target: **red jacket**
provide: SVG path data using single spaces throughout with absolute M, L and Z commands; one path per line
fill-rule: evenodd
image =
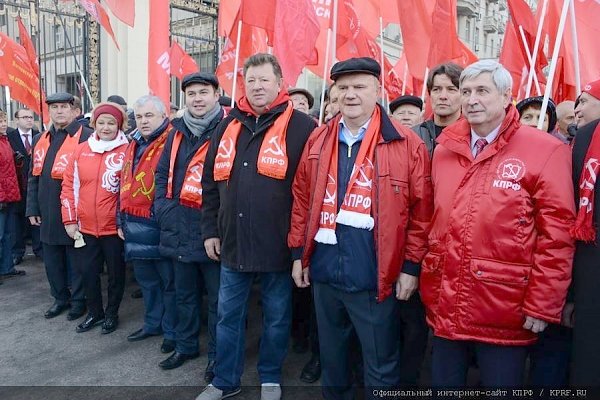
M 61 193 L 62 219 L 64 224 L 79 223 L 80 232 L 98 237 L 117 234 L 117 201 L 119 194 L 120 175 L 127 146 L 127 142 L 111 150 L 100 153 L 92 151 L 88 140 L 78 145 L 64 174 Z
M 574 244 L 569 235 L 569 228 L 574 220 L 574 204 L 571 177 L 571 159 L 569 148 L 547 134 L 519 123 L 517 110 L 510 105 L 497 138 L 474 160 L 470 148 L 471 141 L 470 126 L 464 119 L 444 129 L 434 153 L 432 171 L 434 191 L 434 213 L 429 240 L 429 250 L 422 264 L 420 284 L 421 297 L 426 307 L 427 319 L 436 336 L 454 340 L 471 340 L 503 345 L 525 345 L 535 342 L 537 335 L 522 327 L 526 315 L 552 323 L 559 323 L 571 277 Z
M 6 135 L 0 135 L 0 202 L 4 203 L 7 202 L 18 202 L 21 198 L 14 157 L 13 150 Z
M 432 192 L 430 174 L 430 161 L 424 144 L 413 131 L 391 120 L 382 113 L 381 135 L 375 150 L 374 164 L 376 172 L 372 211 L 375 222 L 374 230 L 378 271 L 378 301 L 384 301 L 391 293 L 405 261 L 416 264 L 420 263 L 426 251 L 427 230 L 432 212 Z M 331 128 L 341 120 L 339 115 L 327 124 L 315 129 L 307 143 L 297 170 L 292 188 L 294 199 L 291 218 L 291 227 L 288 237 L 288 244 L 292 249 L 304 247 L 302 258 L 303 267 L 308 267 L 315 247 L 314 238 L 318 230 L 322 201 L 326 191 L 329 163 L 333 150 L 333 140 L 326 140 L 336 131 Z

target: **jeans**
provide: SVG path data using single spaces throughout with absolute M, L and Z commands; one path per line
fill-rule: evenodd
M 162 258 L 154 260 L 145 260 L 137 259 L 132 261 L 137 282 L 142 290 L 145 309 L 143 332 L 150 334 L 163 334 L 164 339 L 175 341 L 175 331 L 177 319 L 177 312 L 175 295 L 174 276 L 174 271 L 171 259 Z
M 14 219 L 15 213 L 11 211 L 11 205 L 9 205 L 0 211 L 0 274 L 7 274 L 14 271 L 13 259 L 12 254 Z
M 217 348 L 215 372 L 215 377 L 212 384 L 219 389 L 228 390 L 239 387 L 244 367 L 245 345 L 245 328 L 250 291 L 254 278 L 254 273 L 237 272 L 223 266 L 221 270 L 221 283 L 219 293 L 217 334 Z M 292 282 L 289 271 L 259 273 L 262 296 L 263 330 L 260 341 L 259 356 L 257 369 L 261 383 L 280 383 L 282 365 L 287 353 L 291 322 L 291 310 Z

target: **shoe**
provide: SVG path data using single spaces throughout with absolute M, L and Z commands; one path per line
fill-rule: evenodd
M 67 316 L 67 320 L 71 321 L 76 320 L 80 318 L 85 315 L 86 309 L 85 305 L 81 306 L 73 306 Z
M 104 323 L 105 319 L 104 317 L 96 317 L 91 314 L 88 314 L 83 323 L 79 324 L 76 328 L 76 333 L 80 333 L 88 331 L 94 327 L 95 326 Z
M 280 384 L 274 383 L 263 383 L 261 386 L 261 400 L 281 400 L 281 388 Z
M 13 265 L 15 266 L 21 264 L 23 260 L 23 257 L 21 256 L 15 256 L 17 257 L 13 257 Z
M 208 384 L 205 388 L 196 398 L 195 400 L 220 400 L 229 398 L 235 396 L 241 392 L 241 388 L 239 387 L 230 390 L 224 391 L 217 388 L 211 384 Z
M 61 303 L 55 302 L 45 313 L 44 315 L 46 319 L 50 319 L 55 317 L 59 315 L 64 311 L 70 307 L 70 303 Z
M 205 383 L 210 384 L 214 378 L 215 374 L 214 372 L 215 362 L 214 360 L 209 360 L 205 370 L 204 377 Z
M 170 353 L 174 351 L 175 349 L 175 341 L 166 339 L 164 339 L 162 344 L 160 350 L 162 353 Z
M 143 297 L 141 289 L 135 289 L 131 294 L 131 298 L 136 299 L 142 298 Z
M 308 344 L 308 340 L 305 338 L 301 338 L 303 339 L 294 339 L 292 349 L 294 353 L 298 354 L 302 354 L 307 352 L 309 348 Z
M 101 333 L 104 334 L 109 334 L 113 332 L 117 329 L 118 325 L 118 320 L 119 322 L 118 316 L 107 316 L 104 321 L 102 325 L 102 329 Z
M 128 336 L 127 339 L 130 342 L 140 341 L 153 336 L 158 336 L 154 334 L 150 334 L 146 332 L 143 329 L 139 329 Z
M 180 353 L 176 351 L 169 357 L 158 364 L 163 369 L 168 370 L 177 368 L 181 366 L 185 361 L 193 359 L 199 357 L 199 353 L 189 354 Z
M 309 361 L 304 366 L 300 376 L 300 381 L 307 383 L 313 383 L 317 381 L 320 377 L 321 373 L 321 366 L 320 359 L 318 355 L 313 355 Z
M 11 272 L 4 274 L 1 275 L 3 279 L 7 279 L 15 277 L 22 276 L 26 275 L 26 272 L 23 270 L 16 270 L 16 269 Z

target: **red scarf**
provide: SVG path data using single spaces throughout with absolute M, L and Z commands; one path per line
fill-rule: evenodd
M 594 242 L 596 239 L 596 228 L 593 223 L 594 201 L 595 187 L 598 174 L 600 171 L 600 122 L 595 129 L 585 157 L 583 170 L 580 177 L 579 186 L 579 206 L 574 226 L 570 230 L 571 235 L 574 239 L 586 242 Z
M 201 185 L 204 164 L 210 141 L 206 141 L 196 152 L 189 163 L 185 175 L 179 198 L 181 205 L 193 208 L 200 209 L 202 205 L 202 183 Z M 170 163 L 166 197 L 170 199 L 173 197 L 173 185 L 174 167 L 178 151 L 183 135 L 181 132 L 177 131 L 174 137 L 170 157 Z
M 271 109 L 281 104 L 288 103 L 285 111 L 275 119 L 274 123 L 265 133 L 259 153 L 257 164 L 258 174 L 281 180 L 285 178 L 288 166 L 288 161 L 286 145 L 287 128 L 293 112 L 293 106 L 286 91 L 281 91 L 278 96 L 267 109 Z M 229 179 L 235 158 L 237 140 L 242 128 L 241 121 L 233 120 L 227 127 L 220 141 L 214 164 L 214 181 L 221 181 Z M 248 102 L 246 97 L 242 97 L 238 104 L 239 110 L 258 117 Z
M 133 162 L 136 154 L 137 144 L 135 140 L 130 143 L 126 151 L 126 156 L 123 169 L 121 174 L 120 205 L 122 211 L 132 215 L 146 218 L 150 218 L 151 214 L 151 208 L 155 194 L 155 173 L 170 127 L 170 126 L 146 148 L 140 159 L 136 169 L 137 173 L 133 177 Z
M 329 162 L 328 179 L 325 194 L 321 208 L 321 217 L 318 231 L 313 240 L 327 244 L 337 244 L 335 231 L 337 223 L 363 229 L 371 230 L 374 226 L 374 220 L 370 213 L 373 200 L 374 158 L 375 148 L 379 138 L 381 119 L 379 107 L 375 107 L 375 110 L 360 146 L 358 153 L 342 204 L 338 213 L 337 207 L 338 201 L 337 185 L 339 133 L 339 119 L 334 120 L 333 144 L 334 148 Z
M 81 125 L 74 136 L 68 134 L 55 157 L 51 173 L 51 178 L 62 180 L 64 171 L 66 170 L 70 160 L 70 156 L 75 150 L 79 142 L 83 127 Z M 46 155 L 50 146 L 50 132 L 46 132 L 41 135 L 39 140 L 36 144 L 33 153 L 33 164 L 32 175 L 37 177 L 41 175 Z

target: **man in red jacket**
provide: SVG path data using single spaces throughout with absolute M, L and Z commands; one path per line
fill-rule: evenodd
M 396 387 L 400 384 L 399 339 L 397 316 L 398 300 L 407 301 L 417 288 L 420 264 L 425 253 L 427 232 L 432 210 L 429 158 L 424 144 L 413 131 L 397 122 L 392 122 L 377 101 L 380 91 L 380 65 L 372 58 L 354 58 L 334 64 L 330 74 L 339 92 L 340 114 L 313 132 L 304 150 L 293 184 L 294 201 L 288 242 L 294 259 L 292 275 L 297 287 L 307 287 L 312 280 L 321 354 L 323 395 L 327 399 L 354 398 L 348 363 L 349 339 L 353 326 L 360 342 L 364 361 L 366 398 L 373 398 L 373 387 Z
M 460 82 L 463 119 L 446 128 L 437 140 L 432 169 L 435 208 L 429 236 L 429 251 L 422 262 L 420 292 L 427 314 L 427 321 L 433 330 L 432 385 L 440 387 L 458 387 L 465 386 L 470 352 L 475 352 L 480 369 L 482 385 L 487 387 L 518 386 L 522 385 L 527 346 L 535 342 L 548 323 L 559 323 L 570 281 L 574 246 L 568 231 L 574 220 L 573 190 L 570 184 L 571 160 L 568 147 L 548 135 L 540 135 L 538 130 L 520 124 L 518 112 L 511 103 L 512 78 L 507 70 L 495 61 L 485 60 L 470 65 L 461 73 Z

